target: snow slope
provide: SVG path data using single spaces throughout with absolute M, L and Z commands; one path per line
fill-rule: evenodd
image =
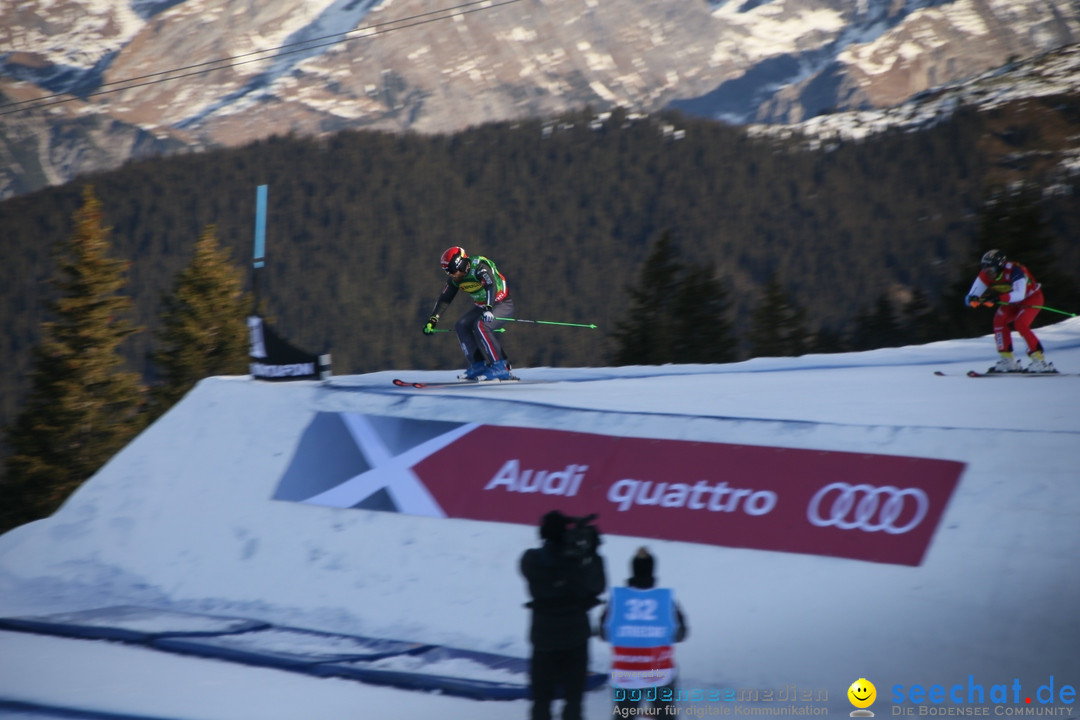
M 522 551 L 536 543 L 535 527 L 313 506 L 270 500 L 301 434 L 316 412 L 349 412 L 662 438 L 948 459 L 968 464 L 922 565 L 911 567 L 814 556 L 607 536 L 603 548 L 612 585 L 623 582 L 633 550 L 645 541 L 657 557 L 660 581 L 674 588 L 689 618 L 691 637 L 676 650 L 684 688 L 782 689 L 794 686 L 828 696 L 820 704 L 836 716 L 849 711 L 846 687 L 863 676 L 878 684 L 878 715 L 905 712 L 889 702 L 893 685 L 1020 682 L 1027 693 L 1046 683 L 1080 685 L 1077 554 L 1080 549 L 1080 377 L 969 379 L 962 372 L 992 362 L 992 339 L 982 338 L 863 353 L 755 360 L 732 365 L 520 370 L 521 377 L 546 383 L 420 391 L 395 389 L 388 381 L 406 370 L 336 378 L 329 383 L 260 384 L 243 377 L 206 380 L 102 469 L 53 516 L 0 536 L 0 616 L 33 615 L 124 604 L 251 618 L 315 630 L 436 643 L 526 657 L 526 592 L 515 566 Z M 526 702 L 478 702 L 186 657 L 112 643 L 0 632 L 0 698 L 183 720 L 388 717 L 499 718 L 527 716 Z M 1080 318 L 1039 330 L 1050 359 L 1062 370 L 1080 371 Z M 588 717 L 611 716 L 609 698 L 603 689 L 588 697 Z M 593 642 L 593 668 L 604 668 L 609 647 Z M 448 372 L 407 372 L 409 378 L 448 379 Z

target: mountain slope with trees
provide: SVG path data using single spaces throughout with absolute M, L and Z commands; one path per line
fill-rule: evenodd
M 217 374 L 244 373 L 247 362 L 246 317 L 252 301 L 242 290 L 242 278 L 219 245 L 212 225 L 199 236 L 191 263 L 177 275 L 172 293 L 162 293 L 162 327 L 157 336 L 159 347 L 152 358 L 159 376 L 148 389 L 143 378 L 127 369 L 122 349 L 125 340 L 144 331 L 126 318 L 133 302 L 126 292 L 128 262 L 111 257 L 111 228 L 105 226 L 102 205 L 90 185 L 83 188 L 82 203 L 73 218 L 74 229 L 69 239 L 56 249 L 57 271 L 50 281 L 58 296 L 47 307 L 56 319 L 41 323 L 42 341 L 34 347 L 30 394 L 16 418 L 3 436 L 11 451 L 4 454 L 0 476 L 0 532 L 50 514 L 136 434 L 174 404 L 201 379 Z
M 269 184 L 268 246 L 263 286 L 268 316 L 290 340 L 314 352 L 331 351 L 336 374 L 395 368 L 457 368 L 461 352 L 449 336 L 424 337 L 419 330 L 444 282 L 437 258 L 451 244 L 492 257 L 507 277 L 521 317 L 598 324 L 599 331 L 516 325 L 503 340 L 516 366 L 604 364 L 619 349 L 611 335 L 631 307 L 632 290 L 657 239 L 669 232 L 680 261 L 705 288 L 717 284 L 725 295 L 737 358 L 749 354 L 751 318 L 771 277 L 803 319 L 815 350 L 848 348 L 877 314 L 922 313 L 922 325 L 896 316 L 897 329 L 939 326 L 986 333 L 990 322 L 961 306 L 959 299 L 997 228 L 979 226 L 995 190 L 1020 179 L 1036 190 L 1024 200 L 1036 225 L 1014 248 L 1021 260 L 1028 248 L 1069 267 L 1080 265 L 1076 177 L 1062 179 L 1040 159 L 1048 140 L 1080 132 L 1080 99 L 1074 94 L 987 113 L 961 109 L 949 120 L 919 132 L 895 131 L 812 150 L 798 140 L 751 139 L 741 128 L 669 114 L 647 117 L 583 112 L 552 120 L 485 125 L 448 136 L 347 131 L 322 140 L 280 137 L 235 149 L 142 161 L 85 180 L 0 203 L 2 238 L 0 345 L 9 362 L 0 376 L 0 418 L 11 418 L 25 397 L 31 358 L 53 292 L 45 281 L 52 271 L 48 251 L 67 236 L 85 182 L 92 181 L 114 234 L 115 256 L 131 260 L 127 289 L 134 302 L 133 321 L 146 328 L 125 347 L 131 368 L 153 378 L 163 291 L 189 261 L 200 232 L 210 224 L 233 258 L 251 257 L 256 185 Z M 1047 303 L 1077 310 L 1077 292 L 1065 282 L 1048 286 Z M 894 345 L 911 337 L 895 329 Z
M 6 438 L 11 447 L 0 492 L 0 528 L 8 528 L 13 520 L 47 515 L 142 428 L 145 399 L 139 375 L 127 370 L 120 348 L 125 339 L 139 331 L 127 318 L 132 299 L 119 292 L 124 286 L 127 263 L 111 256 L 110 229 L 105 226 L 102 206 L 90 186 L 83 191 L 83 204 L 74 217 L 75 228 L 69 240 L 57 248 L 57 270 L 51 281 L 59 296 L 48 307 L 55 319 L 42 325 L 43 339 L 34 349 L 34 365 L 29 396 Z

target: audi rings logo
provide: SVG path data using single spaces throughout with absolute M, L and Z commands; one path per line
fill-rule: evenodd
M 890 534 L 904 534 L 915 528 L 925 517 L 929 508 L 929 500 L 924 491 L 918 488 L 899 489 L 892 486 L 879 487 L 866 484 L 851 485 L 843 482 L 835 482 L 821 488 L 812 498 L 807 509 L 808 520 L 814 525 L 820 527 L 836 527 L 843 530 L 859 529 L 868 532 L 883 531 Z M 828 496 L 832 498 L 831 508 L 822 516 L 822 505 Z M 910 509 L 913 502 L 913 515 Z

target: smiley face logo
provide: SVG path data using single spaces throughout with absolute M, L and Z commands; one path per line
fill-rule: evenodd
M 876 698 L 876 688 L 872 683 L 864 678 L 860 678 L 849 687 L 847 693 L 849 700 L 855 708 L 866 709 L 873 704 Z

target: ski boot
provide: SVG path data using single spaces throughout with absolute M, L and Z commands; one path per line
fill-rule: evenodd
M 464 380 L 477 381 L 487 370 L 487 365 L 482 361 L 471 363 L 471 365 L 465 371 L 458 375 L 459 379 Z
M 1003 373 L 1015 373 L 1024 371 L 1021 364 L 1018 360 L 1014 358 L 1012 352 L 1002 352 L 999 361 L 993 366 L 989 368 L 987 372 L 992 374 Z
M 1042 352 L 1038 350 L 1028 354 L 1031 361 L 1028 367 L 1024 369 L 1024 372 L 1031 373 L 1040 373 L 1051 374 L 1059 372 L 1054 367 L 1052 363 L 1046 361 Z
M 509 363 L 505 360 L 500 360 L 486 367 L 477 380 L 482 381 L 499 381 L 516 380 L 517 378 L 511 374 Z

